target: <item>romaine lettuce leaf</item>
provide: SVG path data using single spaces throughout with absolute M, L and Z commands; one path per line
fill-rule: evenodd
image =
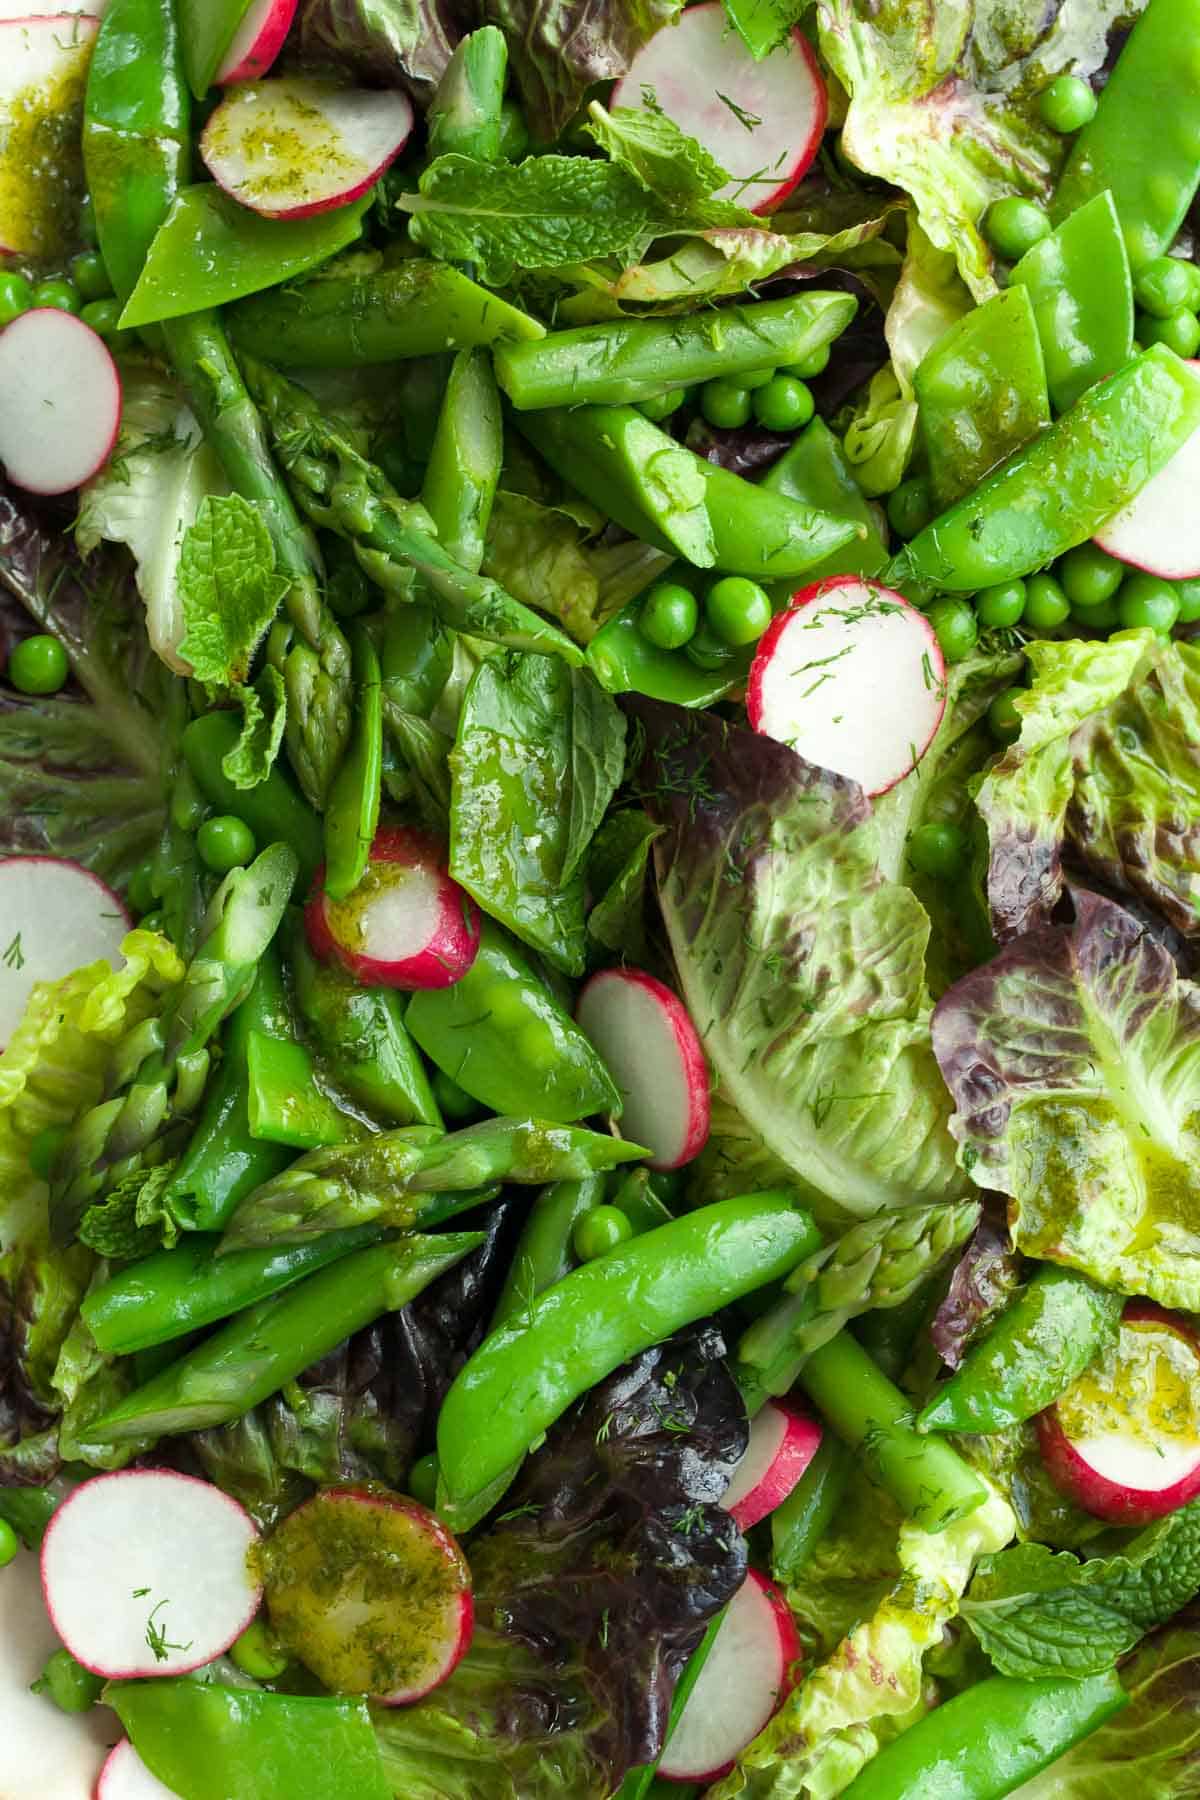
M 634 539 L 603 547 L 594 542 L 603 522 L 580 518 L 578 504 L 550 505 L 530 495 L 502 488 L 497 494 L 489 525 L 483 569 L 521 602 L 556 617 L 577 641 L 586 645 L 605 622 L 660 575 L 670 565 L 671 557 Z
M 1178 977 L 1172 957 L 1120 906 L 1095 894 L 1071 889 L 1076 916 L 1074 924 L 1042 926 L 1016 939 L 989 964 L 963 977 L 941 998 L 933 1018 L 933 1048 L 957 1109 L 951 1130 L 962 1146 L 960 1160 L 978 1183 L 1007 1194 L 1014 1244 L 1029 1254 L 1079 1268 L 1110 1287 L 1191 1311 L 1200 1310 L 1200 989 Z

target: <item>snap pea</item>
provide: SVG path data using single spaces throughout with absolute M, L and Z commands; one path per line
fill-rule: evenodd
M 770 1516 L 772 1574 L 781 1584 L 790 1585 L 799 1580 L 810 1557 L 835 1517 L 854 1463 L 853 1452 L 831 1433 L 825 1433 L 817 1450 L 796 1487 Z
M 1128 256 L 1112 194 L 1106 190 L 1081 206 L 1020 260 L 1010 274 L 1010 283 L 1028 290 L 1045 360 L 1045 374 L 1054 408 L 1065 412 L 1087 389 L 1122 366 L 1132 353 L 1134 330 L 1134 299 Z
M 503 460 L 503 427 L 499 396 L 488 352 L 481 347 L 457 353 L 448 380 L 422 488 L 422 500 L 437 528 L 439 540 L 449 555 L 470 572 L 478 573 L 483 561 L 487 532 Z
M 299 893 L 304 895 L 324 855 L 321 819 L 298 792 L 282 769 L 276 764 L 264 781 L 250 789 L 237 789 L 223 772 L 223 762 L 241 736 L 238 714 L 222 711 L 209 713 L 191 722 L 182 735 L 182 751 L 187 767 L 205 799 L 218 812 L 241 818 L 261 843 L 281 839 L 293 849 L 300 864 Z
M 229 329 L 239 350 L 288 365 L 303 367 L 338 367 L 384 363 L 502 341 L 542 338 L 546 327 L 447 264 L 415 256 L 368 275 L 328 275 L 239 301 L 228 310 Z
M 452 632 L 440 623 L 431 608 L 414 602 L 395 606 L 388 618 L 381 653 L 381 668 L 385 698 L 391 701 L 403 712 L 427 720 L 445 688 L 453 667 L 454 641 Z
M 587 646 L 586 658 L 599 684 L 610 693 L 635 692 L 688 707 L 703 707 L 718 701 L 749 668 L 750 655 L 735 656 L 716 670 L 705 670 L 687 656 L 684 650 L 667 650 L 652 642 L 641 628 L 642 596 L 636 597 L 604 625 Z M 683 565 L 671 571 L 672 581 L 687 581 L 692 572 Z M 789 596 L 794 584 L 788 584 Z
M 716 1203 L 628 1241 L 605 1256 L 576 1269 L 536 1298 L 520 1317 L 490 1334 L 457 1376 L 438 1416 L 439 1475 L 452 1502 L 467 1502 L 514 1465 L 574 1400 L 633 1356 L 684 1326 L 785 1275 L 821 1241 L 813 1223 L 787 1193 L 772 1192 Z
M 1101 95 L 1095 114 L 1075 139 L 1052 202 L 1052 217 L 1058 223 L 1104 189 L 1112 192 L 1134 273 L 1173 244 L 1200 180 L 1200 0 L 1151 0 L 1124 45 Z M 1154 148 L 1147 154 L 1148 134 Z
M 947 1444 L 938 1439 L 920 1436 L 912 1427 L 910 1402 L 884 1375 L 845 1328 L 809 1356 L 800 1373 L 800 1383 L 840 1438 L 858 1453 L 867 1474 L 893 1496 L 905 1515 L 931 1534 L 974 1511 L 986 1498 L 986 1489 L 963 1459 Z
M 853 319 L 858 303 L 852 295 L 834 292 L 808 292 L 782 299 L 729 307 L 677 318 L 625 318 L 553 333 L 537 342 L 501 345 L 496 353 L 496 375 L 509 400 L 520 411 L 586 403 L 622 405 L 652 399 L 671 389 L 793 363 L 836 338 Z
M 288 933 L 288 957 L 297 1009 L 314 1045 L 338 1085 L 375 1115 L 397 1125 L 424 1124 L 441 1128 L 442 1120 L 422 1060 L 405 1026 L 401 1001 L 395 990 L 360 986 L 336 964 L 319 961 L 310 950 L 301 918 L 294 917 Z
M 875 1756 L 844 1791 L 843 1800 L 911 1800 L 917 1796 L 937 1796 L 937 1800 L 1002 1800 L 1129 1703 L 1115 1669 L 1080 1680 L 1061 1677 L 1029 1680 L 998 1676 L 985 1679 L 927 1713 Z
M 1088 390 L 1065 415 L 914 537 L 893 561 L 887 578 L 894 586 L 914 581 L 965 594 L 1032 573 L 1090 537 L 1156 473 L 1200 424 L 1200 379 L 1171 352 L 1156 346 L 1141 353 L 1107 381 Z
M 927 1404 L 917 1419 L 917 1430 L 989 1433 L 1022 1423 L 1054 1402 L 1116 1338 L 1124 1301 L 1073 1270 L 1043 1264 L 985 1337 L 971 1349 L 961 1366 Z
M 851 520 L 806 507 L 746 481 L 688 451 L 631 406 L 577 406 L 515 415 L 520 428 L 552 467 L 611 519 L 658 549 L 679 554 L 694 565 L 762 580 L 803 574 L 829 556 L 866 538 L 865 528 Z
M 351 627 L 355 705 L 353 730 L 346 756 L 332 782 L 324 821 L 325 891 L 332 900 L 345 900 L 364 877 L 379 818 L 382 786 L 383 748 L 383 718 L 380 660 L 370 633 L 360 621 Z
M 580 1217 L 603 1199 L 606 1178 L 598 1174 L 577 1180 L 552 1183 L 536 1197 L 527 1216 L 490 1323 L 493 1331 L 521 1316 L 526 1306 L 546 1289 L 562 1279 L 577 1264 L 571 1246 L 573 1230 Z
M 838 438 L 819 416 L 814 418 L 762 478 L 761 487 L 795 502 L 851 520 L 865 529 L 866 535 L 811 567 L 806 573 L 805 580 L 812 583 L 834 574 L 876 574 L 888 559 L 878 511 L 870 504 L 855 480 Z M 783 589 L 772 589 L 772 600 L 784 605 L 792 592 L 790 584 L 785 595 Z
M 532 1114 L 563 1123 L 620 1109 L 620 1095 L 597 1053 L 550 992 L 516 942 L 493 921 L 484 918 L 477 958 L 465 976 L 447 989 L 418 991 L 409 1003 L 405 1023 L 416 1042 L 435 1065 L 482 1104 L 501 1114 Z
M 318 1083 L 312 1058 L 306 1048 L 295 1040 L 253 1031 L 247 1043 L 248 1121 L 253 1138 L 301 1151 L 350 1142 L 363 1135 L 362 1122 L 339 1107 Z
M 492 163 L 501 156 L 502 110 L 507 73 L 507 46 L 502 31 L 490 24 L 468 34 L 457 45 L 436 90 L 427 114 L 428 152 L 430 159 L 452 152 Z
M 238 1313 L 348 1254 L 380 1242 L 387 1234 L 382 1228 L 367 1226 L 330 1234 L 306 1244 L 247 1250 L 216 1258 L 213 1253 L 219 1238 L 211 1234 L 192 1234 L 174 1248 L 159 1251 L 128 1266 L 89 1293 L 81 1306 L 81 1316 L 105 1355 L 124 1355 L 164 1344 Z
M 184 64 L 190 87 L 197 100 L 203 100 L 249 8 L 249 0 L 177 0 Z
M 624 1173 L 611 1196 L 611 1206 L 621 1212 L 628 1220 L 636 1235 L 669 1222 L 674 1215 L 656 1187 L 656 1174 L 642 1166 Z

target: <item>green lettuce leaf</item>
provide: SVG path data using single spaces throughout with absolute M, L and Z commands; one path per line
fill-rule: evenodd
M 580 107 L 589 88 L 625 74 L 636 51 L 660 28 L 672 22 L 682 9 L 682 0 L 487 0 L 482 9 L 483 21 L 499 25 L 506 37 L 511 65 L 531 131 L 548 142 L 562 133 Z
M 788 1602 L 799 1627 L 810 1661 L 824 1661 L 861 1620 L 875 1612 L 900 1577 L 899 1540 L 902 1518 L 894 1502 L 857 1468 L 844 1488 L 834 1519 L 805 1560 L 799 1580 L 787 1590 Z
M 1144 629 L 1097 640 L 1034 641 L 1027 646 L 1034 682 L 1018 703 L 1022 734 L 991 770 L 977 797 L 990 837 L 988 892 L 996 935 L 1001 942 L 1049 920 L 1063 892 L 1065 861 L 1110 888 L 1132 894 L 1187 937 L 1200 936 L 1200 770 L 1194 749 L 1200 737 L 1200 645 L 1169 642 Z
M 498 493 L 489 524 L 483 571 L 497 580 L 517 599 L 558 619 L 578 643 L 587 644 L 605 622 L 661 574 L 670 565 L 670 556 L 632 539 L 607 547 L 593 543 L 602 522 L 583 515 L 579 503 L 548 504 L 536 497 L 502 488 Z
M 1072 925 L 1043 926 L 1016 939 L 991 962 L 959 980 L 940 1000 L 933 1019 L 933 1049 L 957 1108 L 952 1127 L 964 1165 L 979 1184 L 1008 1195 L 1013 1243 L 1028 1254 L 1077 1267 L 1110 1287 L 1193 1312 L 1200 1306 L 1200 991 L 1178 976 L 1173 959 L 1124 908 L 1094 894 L 1071 889 L 1076 915 Z

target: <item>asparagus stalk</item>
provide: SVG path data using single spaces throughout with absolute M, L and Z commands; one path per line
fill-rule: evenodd
M 176 1434 L 230 1423 L 272 1395 L 345 1340 L 387 1312 L 403 1307 L 428 1285 L 485 1241 L 479 1232 L 429 1237 L 409 1237 L 357 1251 L 239 1314 L 205 1342 L 166 1368 L 91 1426 L 89 1434 L 99 1441 L 120 1443 L 158 1434 Z
M 489 354 L 483 349 L 459 351 L 450 373 L 422 491 L 422 501 L 435 523 L 441 545 L 464 568 L 476 574 L 482 565 L 488 528 L 503 460 L 503 427 L 499 396 Z
M 507 46 L 503 34 L 496 26 L 484 26 L 460 40 L 439 83 L 427 115 L 428 151 L 431 158 L 452 152 L 495 163 L 500 158 L 502 109 L 507 72 Z
M 288 475 L 297 504 L 310 520 L 349 539 L 367 575 L 408 602 L 413 598 L 413 574 L 418 575 L 436 612 L 451 628 L 519 649 L 558 655 L 576 666 L 584 660 L 578 647 L 556 627 L 512 598 L 497 582 L 466 569 L 451 556 L 430 529 L 428 512 L 398 497 L 378 468 L 366 460 L 323 416 L 310 394 L 249 355 L 242 360 L 247 383 L 262 409 L 273 444 Z

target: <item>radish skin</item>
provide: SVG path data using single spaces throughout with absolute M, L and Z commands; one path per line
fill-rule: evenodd
M 730 1513 L 745 1532 L 779 1507 L 802 1478 L 822 1441 L 822 1428 L 818 1422 L 784 1400 L 767 1401 L 753 1420 L 748 1448 L 732 1478 L 721 1503 Z
M 1198 429 L 1127 504 L 1097 532 L 1094 540 L 1101 549 L 1128 565 L 1168 580 L 1192 579 L 1200 575 L 1200 520 L 1195 499 L 1200 487 L 1200 433 Z M 1200 375 L 1200 361 L 1192 360 L 1188 365 Z
M 332 901 L 322 888 L 324 869 L 317 872 L 314 894 L 305 911 L 306 927 L 313 953 L 325 961 L 338 961 L 363 984 L 390 986 L 409 991 L 444 988 L 465 976 L 478 954 L 481 926 L 479 909 L 447 872 L 442 848 L 411 828 L 384 828 L 375 833 L 365 878 L 346 900 Z
M 598 1050 L 623 1097 L 622 1134 L 650 1149 L 649 1167 L 665 1171 L 680 1167 L 698 1155 L 708 1137 L 710 1122 L 709 1073 L 700 1040 L 684 1004 L 668 987 L 646 972 L 628 967 L 601 971 L 585 985 L 577 1005 L 576 1021 Z
M 20 1021 L 35 983 L 57 981 L 81 967 L 103 959 L 115 967 L 121 960 L 122 943 L 132 924 L 123 902 L 98 876 L 78 863 L 42 855 L 9 857 L 0 862 L 0 1046 L 7 1044 Z
M 268 72 L 281 51 L 297 11 L 298 0 L 254 0 L 214 77 L 216 86 L 225 86 L 260 78 Z
M 103 339 L 80 319 L 53 308 L 34 308 L 20 315 L 0 333 L 0 459 L 11 482 L 27 491 L 46 496 L 70 492 L 95 475 L 112 452 L 121 423 L 122 391 L 118 369 Z
M 116 1745 L 106 1760 L 98 1779 L 95 1790 L 95 1800 L 179 1800 L 176 1795 L 152 1774 L 140 1757 L 130 1740 L 126 1738 Z

